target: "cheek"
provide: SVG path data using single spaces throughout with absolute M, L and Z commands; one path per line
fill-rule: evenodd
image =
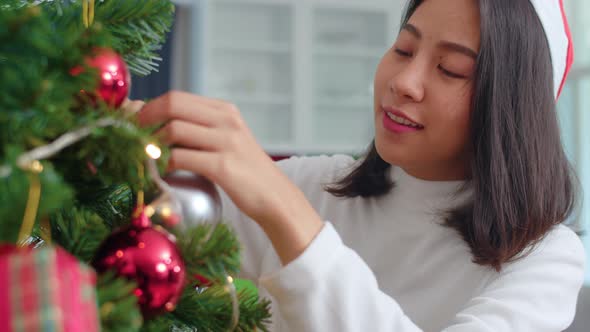
M 466 96 L 466 97 L 459 100 L 451 105 L 449 111 L 449 121 L 455 123 L 457 128 L 459 132 L 467 132 L 469 129 L 471 110 L 471 101 L 470 96 Z
M 447 150 L 451 150 L 455 152 L 464 150 L 469 136 L 470 129 L 471 107 L 471 90 L 458 94 L 454 93 L 457 98 L 448 99 L 450 98 L 442 96 L 438 100 L 436 109 L 438 110 L 430 120 L 436 125 L 437 129 L 432 132 L 431 139 L 444 141 L 447 146 Z M 445 94 L 448 96 L 454 94 Z
M 462 85 L 453 89 L 455 91 L 444 91 L 446 92 L 439 97 L 439 105 L 445 105 L 441 108 L 444 114 L 440 114 L 440 116 L 444 116 L 447 122 L 452 122 L 457 124 L 458 129 L 463 129 L 468 125 L 471 112 L 472 92 L 472 83 L 466 85 Z

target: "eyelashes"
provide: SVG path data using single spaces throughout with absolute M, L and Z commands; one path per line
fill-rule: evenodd
M 439 64 L 437 67 L 442 73 L 452 78 L 463 79 L 468 78 L 462 75 L 457 74 L 447 70 Z
M 395 48 L 394 51 L 399 55 L 403 57 L 410 57 L 413 55 L 409 52 L 407 52 L 402 50 L 398 48 Z
M 460 79 L 464 79 L 468 78 L 463 75 L 457 74 L 446 69 L 440 64 L 438 64 L 437 68 L 445 75 L 452 78 Z M 408 52 L 398 48 L 394 48 L 394 52 L 398 55 L 402 57 L 410 58 L 413 54 L 410 52 Z

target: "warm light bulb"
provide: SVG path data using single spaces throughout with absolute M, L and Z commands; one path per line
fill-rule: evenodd
M 153 206 L 149 205 L 145 207 L 144 212 L 148 217 L 152 217 L 155 213 L 155 208 Z
M 160 158 L 162 153 L 160 148 L 157 146 L 153 144 L 148 144 L 145 149 L 145 150 L 149 157 L 153 159 L 156 159 Z
M 162 216 L 165 218 L 170 218 L 168 217 L 172 216 L 172 209 L 169 207 L 163 207 L 161 211 Z
M 31 163 L 30 167 L 33 172 L 37 173 L 41 173 L 43 170 L 43 165 L 38 160 L 35 160 Z

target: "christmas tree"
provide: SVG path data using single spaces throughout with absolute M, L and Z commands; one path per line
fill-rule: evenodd
M 0 81 L 4 83 L 0 93 L 0 284 L 0 314 L 4 321 L 0 326 L 3 331 L 51 331 L 55 330 L 76 331 L 82 328 L 87 331 L 265 331 L 269 318 L 269 302 L 260 298 L 252 287 L 236 289 L 233 279 L 239 268 L 239 244 L 231 229 L 222 222 L 188 222 L 183 201 L 174 196 L 173 183 L 159 177 L 166 165 L 167 150 L 152 134 L 155 128 L 139 128 L 132 114 L 125 111 L 123 105 L 129 89 L 129 71 L 136 75 L 147 75 L 157 68 L 157 53 L 173 21 L 174 7 L 169 0 L 64 0 L 42 1 L 2 0 L 0 7 Z M 199 179 L 193 190 L 214 196 L 214 187 L 195 174 L 191 180 Z

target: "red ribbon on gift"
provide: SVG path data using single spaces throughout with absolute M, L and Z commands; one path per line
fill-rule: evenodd
M 95 288 L 96 282 L 96 275 L 91 268 L 81 263 L 63 249 L 52 247 L 45 247 L 32 250 L 28 248 L 9 248 L 5 246 L 0 252 L 0 318 L 0 331 L 13 332 L 31 332 L 44 331 L 67 332 L 96 332 L 100 331 L 97 309 Z

